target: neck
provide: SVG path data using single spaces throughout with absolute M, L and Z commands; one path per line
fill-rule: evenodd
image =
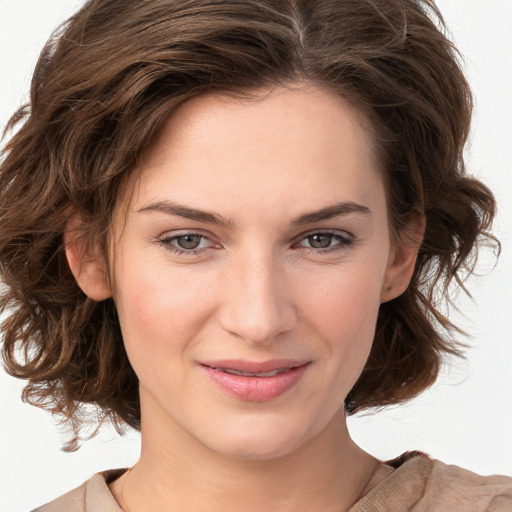
M 227 512 L 243 510 L 247 512 L 266 510 L 278 512 L 322 510 L 326 512 L 348 510 L 362 493 L 379 466 L 378 462 L 352 442 L 347 429 L 344 411 L 340 410 L 322 432 L 300 448 L 283 456 L 257 460 L 234 458 L 211 450 L 192 438 L 175 425 L 162 432 L 161 421 L 144 423 L 143 419 L 141 457 L 133 469 L 111 485 L 111 490 L 125 512 L 144 512 L 152 510 L 173 511 L 193 510 L 197 512 Z

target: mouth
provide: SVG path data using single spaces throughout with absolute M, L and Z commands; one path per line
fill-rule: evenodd
M 238 360 L 230 360 L 228 361 L 219 361 L 203 362 L 201 366 L 211 382 L 222 391 L 239 399 L 256 402 L 262 402 L 275 399 L 295 386 L 302 378 L 311 361 L 281 360 L 268 361 L 263 363 Z
M 227 368 L 212 368 L 215 370 L 221 371 L 229 374 L 242 376 L 247 377 L 256 377 L 261 378 L 268 377 L 272 377 L 286 372 L 294 368 L 280 368 L 272 371 L 264 372 L 247 372 L 240 370 L 233 369 Z

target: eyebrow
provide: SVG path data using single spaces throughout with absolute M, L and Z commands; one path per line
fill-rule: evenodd
M 353 213 L 358 213 L 366 215 L 371 214 L 371 210 L 367 207 L 351 201 L 347 201 L 345 202 L 340 202 L 313 212 L 302 215 L 292 220 L 292 224 L 297 225 L 302 225 L 327 220 L 337 217 Z
M 161 212 L 166 214 L 180 217 L 204 223 L 216 225 L 224 227 L 231 227 L 234 223 L 230 220 L 225 218 L 218 214 L 167 201 L 159 201 L 148 204 L 136 211 L 139 212 Z M 344 202 L 340 202 L 313 212 L 307 213 L 293 219 L 291 225 L 303 225 L 328 220 L 340 216 L 356 213 L 367 215 L 372 213 L 368 207 L 349 201 Z
M 220 215 L 202 210 L 197 209 L 167 201 L 159 201 L 147 205 L 136 211 L 139 212 L 153 212 L 155 211 L 192 220 L 198 221 L 204 223 L 216 225 L 224 227 L 228 227 L 232 226 L 232 221 L 226 219 Z

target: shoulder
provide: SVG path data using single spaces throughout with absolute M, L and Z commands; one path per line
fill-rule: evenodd
M 72 490 L 55 500 L 36 509 L 33 512 L 122 512 L 109 489 L 107 484 L 120 476 L 126 469 L 117 469 L 98 473 L 78 487 Z
M 432 462 L 432 469 L 425 487 L 424 501 L 434 510 L 440 510 L 442 506 L 447 507 L 452 506 L 451 510 L 456 510 L 457 505 L 461 511 L 474 512 L 490 511 L 497 512 L 512 512 L 512 478 L 497 475 L 484 477 L 454 465 L 448 465 L 436 460 Z
M 447 465 L 415 451 L 387 463 L 397 469 L 368 493 L 352 508 L 350 512 L 404 512 L 408 511 L 421 512 L 512 512 L 512 478 L 504 476 L 492 476 L 484 477 L 453 465 Z

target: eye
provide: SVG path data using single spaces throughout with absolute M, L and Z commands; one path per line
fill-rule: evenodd
M 182 249 L 189 250 L 197 249 L 200 245 L 203 238 L 205 238 L 200 235 L 194 234 L 188 234 L 174 237 L 173 241 L 175 245 Z
M 313 250 L 317 252 L 329 252 L 333 250 L 340 250 L 345 248 L 353 243 L 352 237 L 338 232 L 315 232 L 310 234 L 309 234 L 300 240 L 296 245 L 298 247 L 302 247 Z
M 197 233 L 183 233 L 170 236 L 171 235 L 166 235 L 159 240 L 159 243 L 163 245 L 167 249 L 179 254 L 186 254 L 193 255 L 213 247 L 215 246 L 211 240 L 207 236 Z

